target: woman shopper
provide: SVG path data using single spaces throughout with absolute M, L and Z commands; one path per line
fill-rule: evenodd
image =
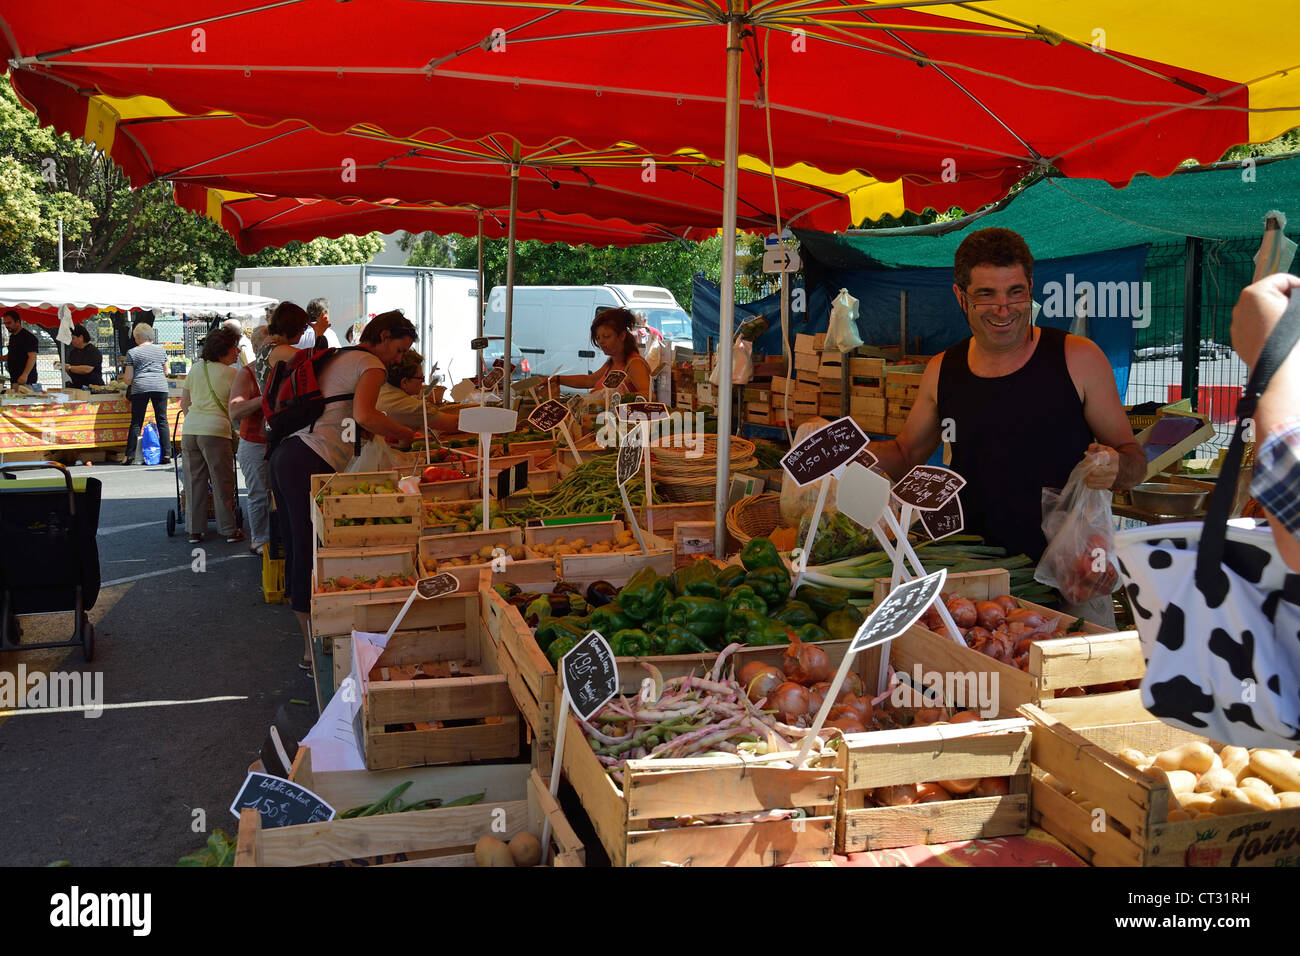
M 418 433 L 380 413 L 375 404 L 388 367 L 396 363 L 418 338 L 414 326 L 398 310 L 379 315 L 364 328 L 359 347 L 333 352 L 317 370 L 317 382 L 325 398 L 344 397 L 326 404 L 320 417 L 312 424 L 278 441 L 270 458 L 271 483 L 285 536 L 286 554 L 285 579 L 292 609 L 298 618 L 306 644 L 300 668 L 312 669 L 312 643 L 308 613 L 309 609 L 313 530 L 310 519 L 310 476 L 343 472 L 354 454 L 353 432 L 358 439 L 363 431 L 409 444 Z M 274 359 L 281 345 L 268 356 Z
M 269 466 L 266 450 L 267 441 L 262 405 L 260 384 L 256 376 L 254 363 L 242 365 L 234 377 L 228 401 L 231 420 L 238 424 L 239 441 L 236 457 L 245 482 L 250 530 L 250 553 L 257 554 L 270 542 L 270 499 Z M 253 330 L 251 341 L 256 353 L 265 346 L 268 335 L 266 326 L 259 326 Z
M 167 418 L 168 386 L 165 374 L 167 355 L 163 348 L 155 344 L 156 333 L 153 327 L 142 322 L 134 326 L 132 333 L 136 346 L 128 351 L 123 380 L 128 387 L 128 395 L 131 405 L 131 419 L 123 465 L 138 464 L 134 458 L 147 406 L 152 405 L 159 438 L 161 454 L 160 464 L 171 463 L 170 433 Z
M 223 325 L 212 331 L 203 341 L 200 359 L 195 362 L 185 380 L 180 406 L 185 414 L 182 443 L 185 478 L 187 522 L 190 543 L 202 542 L 207 523 L 208 486 L 210 481 L 218 530 L 228 543 L 242 542 L 246 537 L 237 525 L 235 515 L 236 481 L 228 399 L 236 371 L 230 366 L 238 360 L 240 334 Z
M 554 375 L 548 381 L 548 394 L 556 395 L 555 385 L 583 389 L 600 389 L 611 371 L 623 371 L 625 376 L 620 384 L 609 389 L 613 394 L 650 396 L 651 368 L 640 354 L 635 334 L 636 318 L 628 309 L 616 308 L 601 312 L 593 322 L 590 330 L 592 343 L 600 347 L 609 358 L 596 372 L 588 375 Z M 593 391 L 588 400 L 604 399 L 604 393 Z

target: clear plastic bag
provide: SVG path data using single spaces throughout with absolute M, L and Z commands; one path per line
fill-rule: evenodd
M 808 561 L 809 566 L 825 564 L 869 552 L 876 546 L 874 536 L 870 531 L 838 511 L 824 509 L 818 524 Z M 798 547 L 802 547 L 806 540 L 812 516 L 811 508 L 799 521 Z
M 1088 488 L 1085 482 L 1089 473 L 1106 462 L 1105 454 L 1092 454 L 1074 467 L 1064 489 L 1060 493 L 1044 488 L 1042 526 L 1047 542 L 1047 547 L 1036 568 L 1035 581 L 1057 588 L 1069 604 L 1079 604 L 1113 592 L 1119 585 L 1119 575 L 1114 550 L 1114 526 L 1111 511 L 1112 494 L 1109 490 Z
M 344 473 L 363 473 L 393 470 L 397 467 L 396 461 L 390 448 L 382 438 L 373 438 L 362 446 L 360 454 L 355 456 L 346 468 Z
M 788 477 L 782 483 L 780 498 L 780 511 L 783 526 L 798 527 L 803 517 L 814 509 L 820 489 L 821 482 L 817 481 L 801 487 Z M 794 447 L 814 432 L 831 423 L 825 419 L 818 417 L 809 420 L 798 427 L 791 447 Z M 829 511 L 835 508 L 838 481 L 832 478 L 824 508 Z
M 737 337 L 732 346 L 731 385 L 744 385 L 751 381 L 753 374 L 753 345 L 752 341 Z M 719 385 L 720 364 L 715 353 L 713 368 L 709 380 L 715 387 Z
M 859 313 L 859 301 L 848 293 L 847 289 L 841 289 L 831 309 L 825 348 L 848 352 L 864 344 L 857 330 L 857 321 Z

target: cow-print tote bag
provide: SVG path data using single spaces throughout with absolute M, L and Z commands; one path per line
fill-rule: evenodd
M 1143 706 L 1161 721 L 1221 742 L 1242 746 L 1295 749 L 1300 738 L 1300 578 L 1279 557 L 1269 525 L 1248 528 L 1254 521 L 1228 521 L 1244 451 L 1244 430 L 1270 377 L 1300 337 L 1300 296 L 1295 296 L 1267 342 L 1237 408 L 1238 423 L 1204 523 L 1173 523 L 1117 532 L 1114 544 L 1148 665 L 1141 689 Z

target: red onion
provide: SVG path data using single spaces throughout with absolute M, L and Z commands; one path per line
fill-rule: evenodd
M 968 598 L 958 597 L 947 603 L 947 609 L 955 624 L 960 627 L 971 627 L 977 623 L 978 616 L 977 605 Z
M 789 724 L 802 724 L 806 718 L 810 696 L 807 688 L 793 681 L 786 681 L 777 688 L 769 699 L 768 706 L 774 708 L 777 712 L 776 716 L 781 722 Z
M 992 630 L 1004 623 L 1006 615 L 1001 606 L 995 602 L 985 601 L 975 604 L 978 623 L 981 627 Z
M 817 646 L 800 641 L 797 636 L 792 636 L 792 642 L 783 654 L 782 667 L 787 679 L 807 685 L 812 685 L 829 679 L 832 673 L 831 667 L 826 654 Z
M 739 681 L 745 688 L 750 701 L 756 703 L 765 698 L 770 700 L 772 695 L 785 679 L 781 671 L 774 666 L 755 661 L 747 664 L 742 668 Z
M 1019 609 L 1019 605 L 1015 598 L 1008 595 L 1003 595 L 991 599 L 1003 609 L 1005 614 L 1009 615 L 1013 611 Z

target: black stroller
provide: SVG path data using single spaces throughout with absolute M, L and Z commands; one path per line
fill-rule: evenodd
M 63 465 L 52 462 L 25 462 L 0 465 L 0 565 L 0 650 L 7 651 L 82 646 L 85 661 L 92 661 L 94 649 L 94 629 L 87 612 L 94 607 L 101 587 L 97 535 L 102 486 L 98 478 L 73 478 Z M 74 633 L 68 641 L 18 645 L 22 631 L 16 615 L 70 612 L 75 613 Z M 37 469 L 58 469 L 63 479 L 17 478 L 16 472 Z
M 173 536 L 178 528 L 183 532 L 187 531 L 185 523 L 187 514 L 186 505 L 187 490 L 183 484 L 181 444 L 174 437 L 173 442 L 172 455 L 176 484 L 176 508 L 168 510 L 166 518 L 166 530 L 169 537 Z M 214 520 L 216 516 L 211 485 L 207 489 L 207 520 Z M 236 486 L 234 517 L 238 528 L 243 529 L 243 513 L 238 501 L 238 490 Z M 175 437 L 179 434 L 183 413 L 178 410 L 174 429 L 171 434 Z

